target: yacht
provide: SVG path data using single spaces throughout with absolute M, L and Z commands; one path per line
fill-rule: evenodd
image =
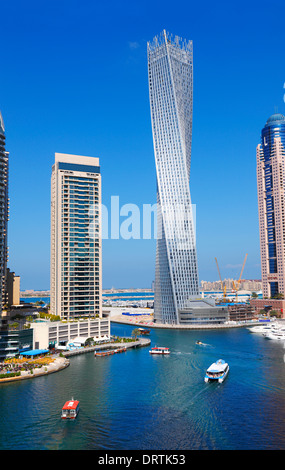
M 208 368 L 205 375 L 204 380 L 206 382 L 213 381 L 217 381 L 220 383 L 222 383 L 226 377 L 229 371 L 229 366 L 224 360 L 220 359 L 219 359 Z
M 284 329 L 280 329 L 275 331 L 269 332 L 265 335 L 266 338 L 274 340 L 281 340 L 285 341 L 285 331 Z
M 258 333 L 263 334 L 273 330 L 273 329 L 277 328 L 277 325 L 275 324 L 268 324 L 264 325 L 260 325 L 249 328 L 249 330 L 253 333 Z

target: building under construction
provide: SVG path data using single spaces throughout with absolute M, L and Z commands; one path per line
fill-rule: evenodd
M 229 321 L 243 322 L 252 320 L 257 318 L 257 316 L 255 308 L 251 305 L 247 303 L 239 303 L 235 302 L 233 303 L 228 303 L 227 305 L 228 315 Z
M 240 274 L 238 281 L 232 281 L 232 291 L 235 292 L 236 298 L 236 303 L 238 300 L 238 291 L 240 287 L 240 284 L 242 275 L 246 261 L 248 255 L 246 253 L 244 260 Z M 222 281 L 222 279 L 218 263 L 217 258 L 215 258 L 215 260 L 217 267 L 218 272 L 222 290 L 223 292 L 223 301 L 226 302 L 227 294 L 227 288 L 226 283 Z

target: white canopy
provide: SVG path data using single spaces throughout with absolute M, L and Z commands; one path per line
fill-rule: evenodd
M 70 343 L 71 343 L 75 345 L 84 345 L 86 341 L 89 338 L 87 337 L 78 337 L 80 336 L 77 337 L 70 341 Z
M 207 372 L 211 372 L 216 373 L 224 371 L 227 366 L 227 363 L 224 362 L 226 361 L 220 360 L 211 365 L 207 370 Z

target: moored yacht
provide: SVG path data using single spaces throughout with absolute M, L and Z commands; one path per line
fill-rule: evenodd
M 272 332 L 268 332 L 265 336 L 266 338 L 274 340 L 281 340 L 285 341 L 285 330 L 283 329 L 279 330 L 273 331 Z
M 277 325 L 275 324 L 267 324 L 265 325 L 260 325 L 249 328 L 249 330 L 253 333 L 258 333 L 263 334 L 271 331 L 277 328 Z
M 226 377 L 229 371 L 229 366 L 224 360 L 220 359 L 219 359 L 208 368 L 204 379 L 205 382 L 213 381 L 217 381 L 220 383 L 222 383 Z

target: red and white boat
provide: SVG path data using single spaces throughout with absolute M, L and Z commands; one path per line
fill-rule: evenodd
M 62 409 L 61 416 L 61 418 L 66 419 L 75 419 L 79 411 L 79 401 L 77 401 L 72 398 L 71 400 L 67 401 L 64 405 Z
M 170 352 L 169 348 L 165 347 L 154 347 L 148 352 L 151 354 L 155 354 L 166 355 L 170 354 Z

